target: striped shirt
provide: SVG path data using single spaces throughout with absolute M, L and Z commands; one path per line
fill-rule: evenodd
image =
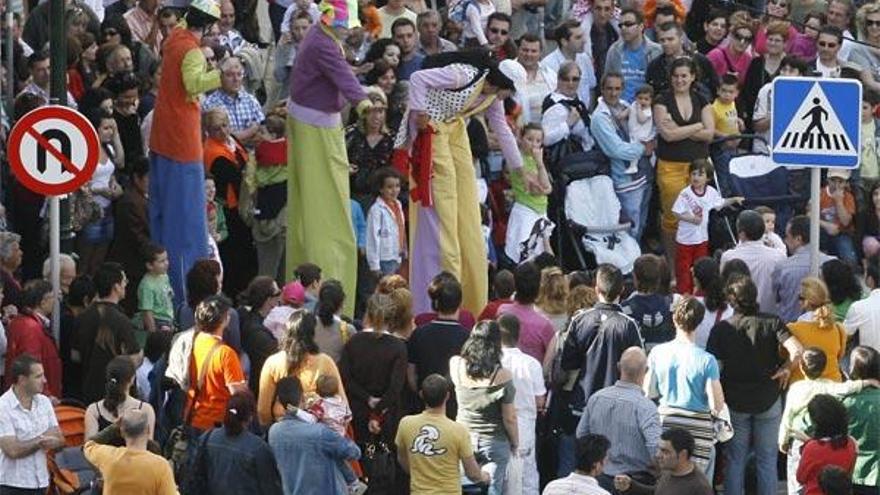
M 660 421 L 656 405 L 644 395 L 640 387 L 635 384 L 618 380 L 614 385 L 602 389 L 591 396 L 584 411 L 576 430 L 576 436 L 580 438 L 588 434 L 601 434 L 610 440 L 611 446 L 604 465 L 604 474 L 613 476 L 619 474 L 649 471 L 652 463 L 652 457 L 659 443 L 661 431 Z
M 58 423 L 50 401 L 45 395 L 37 394 L 33 398 L 30 410 L 24 408 L 11 388 L 0 397 L 0 437 L 13 437 L 20 442 L 31 440 L 45 433 L 48 429 L 58 427 Z M 41 489 L 49 486 L 49 477 L 45 451 L 41 449 L 30 455 L 16 459 L 9 458 L 0 451 L 0 485 L 26 489 Z

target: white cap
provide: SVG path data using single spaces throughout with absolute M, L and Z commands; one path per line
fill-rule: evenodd
M 846 169 L 832 168 L 827 172 L 827 178 L 831 178 L 835 177 L 840 179 L 847 180 L 850 178 L 851 174 L 850 170 Z
M 499 70 L 512 81 L 513 81 L 518 93 L 527 80 L 527 73 L 523 66 L 515 60 L 511 59 L 505 59 L 499 63 Z

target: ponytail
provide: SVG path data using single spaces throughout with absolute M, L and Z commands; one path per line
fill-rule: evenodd
M 126 356 L 118 356 L 109 362 L 106 369 L 105 395 L 103 402 L 104 408 L 115 416 L 119 416 L 119 408 L 126 400 L 128 396 L 127 386 L 131 383 L 136 371 L 132 360 Z
M 835 324 L 836 320 L 832 304 L 828 302 L 813 310 L 815 319 L 818 323 L 820 328 L 826 328 L 831 327 Z
M 232 395 L 227 402 L 223 424 L 227 435 L 235 437 L 241 434 L 254 415 L 255 409 L 255 400 L 252 393 L 248 390 L 243 390 Z

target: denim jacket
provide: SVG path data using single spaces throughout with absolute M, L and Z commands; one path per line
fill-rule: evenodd
M 341 436 L 323 425 L 308 423 L 289 414 L 271 427 L 268 434 L 268 440 L 280 468 L 284 495 L 344 495 L 349 492 L 341 472 L 337 467 L 337 461 L 360 459 L 360 451 L 354 442 Z
M 646 172 L 650 167 L 650 162 L 646 160 L 640 160 L 639 171 L 635 174 L 628 174 L 624 172 L 630 161 L 639 158 L 644 154 L 645 148 L 643 144 L 638 142 L 631 143 L 623 126 L 618 123 L 607 103 L 600 97 L 591 119 L 590 130 L 596 143 L 610 160 L 611 164 L 611 177 L 616 191 L 620 193 L 640 187 L 646 182 Z

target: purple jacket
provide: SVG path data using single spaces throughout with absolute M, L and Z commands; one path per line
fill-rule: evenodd
M 296 105 L 325 113 L 339 113 L 347 100 L 354 105 L 367 98 L 365 93 L 343 55 L 342 49 L 336 40 L 319 24 L 315 24 L 308 32 L 299 46 L 298 53 L 292 72 L 290 87 L 290 101 Z

